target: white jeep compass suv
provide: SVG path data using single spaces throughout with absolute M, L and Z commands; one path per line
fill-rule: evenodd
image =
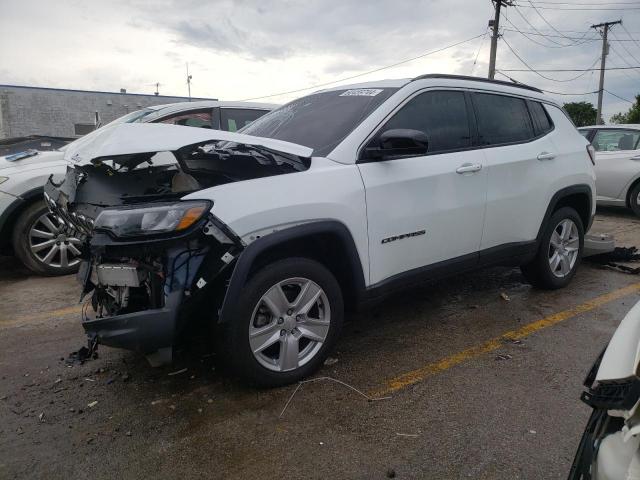
M 592 149 L 559 106 L 531 86 L 448 75 L 426 75 L 412 79 L 392 80 L 328 89 L 303 97 L 275 110 L 236 133 L 151 124 L 124 124 L 80 146 L 68 148 L 65 155 L 73 164 L 62 183 L 44 187 L 51 210 L 83 234 L 81 283 L 90 300 L 82 321 L 92 347 L 97 343 L 141 351 L 156 361 L 170 359 L 171 349 L 187 326 L 202 320 L 212 326 L 224 359 L 244 377 L 264 385 L 282 385 L 308 376 L 323 362 L 339 336 L 344 309 L 422 281 L 496 264 L 519 265 L 529 282 L 544 289 L 567 286 L 579 265 L 584 236 L 595 210 Z M 169 151 L 177 158 L 174 165 L 154 165 L 154 156 Z

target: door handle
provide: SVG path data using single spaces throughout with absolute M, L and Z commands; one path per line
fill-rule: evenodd
M 546 152 L 541 152 L 541 153 L 537 155 L 537 159 L 541 161 L 548 160 L 552 160 L 554 159 L 556 155 L 553 153 L 548 152 L 544 151 Z
M 456 169 L 456 173 L 461 174 L 468 173 L 472 173 L 480 171 L 482 169 L 482 165 L 481 164 L 477 164 L 465 163 Z

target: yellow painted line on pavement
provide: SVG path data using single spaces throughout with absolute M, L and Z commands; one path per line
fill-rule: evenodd
M 50 320 L 67 316 L 80 314 L 82 309 L 82 305 L 73 305 L 75 306 L 65 307 L 60 309 L 37 312 L 31 314 L 18 316 L 11 318 L 0 318 L 0 329 L 29 324 L 46 320 Z
M 389 380 L 381 387 L 370 392 L 370 396 L 384 396 L 420 382 L 429 377 L 450 369 L 466 361 L 496 350 L 508 342 L 527 337 L 541 330 L 555 325 L 566 320 L 595 309 L 610 302 L 640 291 L 640 283 L 636 283 L 602 295 L 575 307 L 556 313 L 513 330 L 508 331 L 483 343 L 471 347 L 441 359 L 435 362 L 429 363 L 417 369 L 407 372 Z

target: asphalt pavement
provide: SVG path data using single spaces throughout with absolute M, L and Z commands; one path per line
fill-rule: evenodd
M 626 312 L 640 299 L 640 277 L 584 262 L 571 286 L 559 291 L 538 291 L 526 284 L 518 269 L 496 268 L 457 277 L 397 295 L 372 310 L 349 316 L 341 339 L 329 362 L 307 383 L 269 390 L 251 388 L 218 369 L 216 358 L 195 347 L 178 352 L 174 365 L 153 369 L 136 353 L 100 347 L 99 358 L 80 365 L 67 365 L 63 359 L 86 342 L 79 322 L 78 289 L 74 277 L 43 278 L 30 275 L 13 258 L 0 258 L 0 478 L 92 479 L 189 478 L 382 479 L 386 478 L 563 479 L 566 475 L 590 410 L 579 401 L 584 376 Z M 624 210 L 600 210 L 593 230 L 614 233 L 622 246 L 640 245 L 640 220 Z

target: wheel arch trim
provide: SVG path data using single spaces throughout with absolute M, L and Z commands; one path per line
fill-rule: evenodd
M 589 185 L 585 184 L 578 184 L 574 185 L 568 186 L 559 190 L 552 196 L 540 225 L 538 233 L 536 237 L 536 243 L 539 245 L 546 226 L 551 216 L 555 211 L 557 206 L 561 200 L 575 194 L 585 194 L 589 203 L 588 204 L 588 216 L 589 216 L 587 224 L 583 225 L 585 233 L 589 230 L 593 217 L 592 213 L 593 209 L 595 193 Z
M 237 259 L 226 290 L 218 318 L 218 323 L 226 323 L 232 320 L 234 316 L 238 299 L 248 279 L 252 267 L 260 255 L 280 245 L 293 240 L 298 240 L 320 234 L 331 234 L 337 236 L 345 250 L 346 256 L 349 264 L 347 266 L 352 276 L 354 283 L 353 288 L 358 296 L 365 290 L 365 280 L 363 268 L 354 240 L 349 230 L 343 223 L 333 220 L 320 220 L 299 225 L 275 232 L 260 238 L 248 245 L 240 254 Z
M 43 186 L 34 188 L 23 193 L 10 204 L 9 205 L 0 216 L 0 238 L 7 239 L 11 236 L 7 234 L 7 228 L 13 224 L 22 210 L 30 205 L 34 201 L 43 196 L 44 188 Z

